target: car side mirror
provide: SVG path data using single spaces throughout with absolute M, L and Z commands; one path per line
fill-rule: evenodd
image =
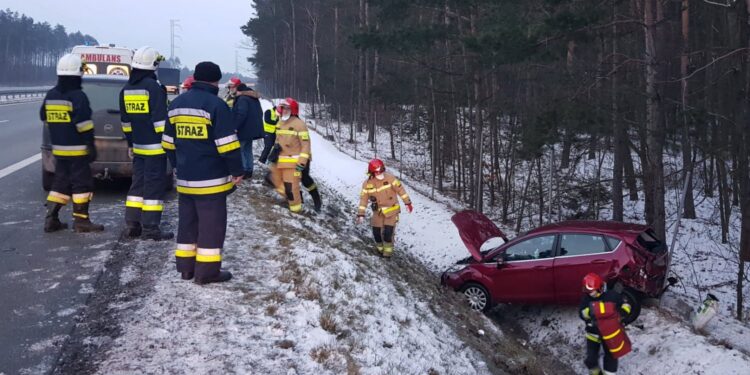
M 496 259 L 496 268 L 500 269 L 501 268 L 504 266 L 505 262 L 504 258 L 501 256 Z

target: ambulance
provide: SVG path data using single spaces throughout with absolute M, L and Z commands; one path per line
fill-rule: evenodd
M 132 61 L 133 51 L 130 49 L 122 47 L 116 47 L 113 43 L 108 46 L 74 46 L 71 53 L 79 55 L 86 64 L 87 68 L 84 74 L 101 75 L 109 75 L 130 76 L 130 65 Z

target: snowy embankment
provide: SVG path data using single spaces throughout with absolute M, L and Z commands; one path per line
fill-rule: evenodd
M 332 146 L 313 133 L 314 151 L 313 173 L 324 197 L 324 212 L 314 215 L 306 192 L 306 211 L 302 216 L 289 213 L 284 201 L 257 177 L 229 197 L 229 219 L 224 264 L 235 276 L 229 283 L 200 286 L 181 280 L 173 265 L 171 243 L 132 242 L 117 263 L 108 265 L 113 276 L 107 277 L 94 304 L 77 330 L 76 345 L 65 354 L 56 373 L 144 374 L 159 373 L 213 374 L 217 373 L 270 374 L 557 374 L 566 365 L 528 349 L 513 336 L 508 336 L 483 315 L 469 310 L 456 295 L 443 293 L 434 274 L 405 253 L 420 254 L 419 247 L 435 246 L 430 258 L 435 270 L 463 252 L 453 229 L 446 231 L 442 223 L 427 225 L 432 217 L 450 216 L 450 211 L 417 194 L 413 194 L 418 211 L 407 219 L 398 234 L 410 248 L 385 261 L 373 252 L 368 225 L 354 226 L 355 200 L 360 189 L 349 189 L 364 177 L 362 164 L 336 151 Z M 176 202 L 168 202 L 168 211 L 174 212 Z
M 234 279 L 227 283 L 202 287 L 180 279 L 171 260 L 154 269 L 156 278 L 152 292 L 136 305 L 114 301 L 109 308 L 117 311 L 121 334 L 103 347 L 93 365 L 100 374 L 162 373 L 317 374 L 426 374 L 553 373 L 550 366 L 538 363 L 534 354 L 482 319 L 465 323 L 466 316 L 482 317 L 465 309 L 459 300 L 435 295 L 434 279 L 404 258 L 388 262 L 375 255 L 360 233 L 352 228 L 351 212 L 345 202 L 321 180 L 326 206 L 320 215 L 292 215 L 271 190 L 257 181 L 230 196 L 230 220 L 226 245 L 225 265 L 234 273 Z M 132 270 L 119 278 L 124 287 L 137 286 L 144 275 L 132 275 Z M 143 257 L 152 249 L 138 245 Z M 108 342 L 92 336 L 90 342 Z
M 670 373 L 699 374 L 747 374 L 750 364 L 745 345 L 750 337 L 750 331 L 743 325 L 722 317 L 707 327 L 714 332 L 714 337 L 705 337 L 692 331 L 685 321 L 671 315 L 669 311 L 646 308 L 638 320 L 627 330 L 634 344 L 634 352 L 622 359 L 620 374 L 648 374 L 666 370 Z M 438 203 L 409 188 L 415 184 L 420 192 L 430 191 L 410 178 L 404 178 L 416 209 L 412 215 L 404 214 L 399 224 L 397 250 L 402 249 L 422 261 L 436 272 L 440 272 L 453 262 L 468 255 L 461 242 L 450 218 L 454 212 L 443 203 Z M 582 362 L 584 356 L 582 325 L 573 307 L 528 307 L 524 308 L 501 306 L 491 314 L 502 325 L 520 323 L 528 335 L 530 341 L 536 348 L 548 348 L 559 358 L 581 373 L 586 372 Z M 356 161 L 341 155 L 338 148 L 316 133 L 313 137 L 314 153 L 313 174 L 329 182 L 343 194 L 349 194 L 351 204 L 355 206 L 357 199 L 356 192 L 360 187 L 366 168 L 366 160 Z M 695 263 L 686 261 L 687 254 L 678 254 L 676 263 L 682 273 Z M 704 266 L 721 266 L 721 262 L 713 262 L 708 259 Z M 372 154 L 372 150 L 359 150 L 360 155 L 367 157 Z M 358 177 L 352 171 L 362 171 Z M 739 344 L 740 351 L 732 347 Z

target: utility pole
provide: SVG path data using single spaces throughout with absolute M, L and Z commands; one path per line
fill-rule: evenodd
M 175 32 L 176 27 L 181 29 L 181 28 L 179 24 L 179 20 L 177 19 L 170 19 L 170 60 L 173 60 L 175 56 L 175 39 L 180 37 Z

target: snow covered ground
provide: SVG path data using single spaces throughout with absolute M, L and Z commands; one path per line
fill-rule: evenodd
M 701 374 L 750 374 L 750 328 L 745 324 L 732 319 L 733 299 L 732 278 L 736 273 L 732 268 L 730 245 L 720 245 L 716 242 L 718 226 L 708 220 L 683 221 L 675 248 L 674 272 L 681 276 L 684 284 L 677 286 L 664 297 L 663 309 L 645 309 L 638 321 L 629 328 L 629 334 L 634 343 L 634 352 L 622 360 L 620 374 L 648 374 L 666 370 L 670 373 Z M 436 272 L 440 272 L 453 262 L 467 255 L 449 218 L 461 204 L 441 196 L 438 203 L 414 191 L 429 192 L 429 187 L 423 185 L 410 176 L 403 176 L 415 204 L 415 212 L 411 215 L 403 215 L 398 230 L 398 247 L 419 259 Z M 582 324 L 576 314 L 575 308 L 559 307 L 527 307 L 501 306 L 491 314 L 502 326 L 511 321 L 520 323 L 528 335 L 530 342 L 537 348 L 551 348 L 555 355 L 582 374 L 586 371 L 582 363 L 583 347 Z M 375 150 L 360 143 L 356 153 L 352 144 L 341 142 L 335 145 L 319 135 L 314 138 L 314 175 L 322 177 L 343 194 L 349 194 L 351 204 L 356 205 L 356 193 L 364 176 L 340 171 L 366 170 L 366 160 L 388 149 L 387 134 L 381 137 Z M 687 323 L 689 319 L 686 313 L 698 304 L 708 289 L 726 303 L 719 316 L 701 333 L 695 333 Z M 700 217 L 716 217 L 712 199 L 703 199 L 698 207 Z M 642 206 L 637 202 L 626 202 L 629 221 L 638 222 Z M 582 163 L 580 167 L 579 173 L 592 173 L 590 164 Z M 340 157 L 340 151 L 360 157 L 360 161 Z M 323 134 L 332 132 L 322 126 L 318 131 Z M 672 226 L 677 217 L 672 211 Z M 717 252 L 723 252 L 723 257 L 714 257 Z

